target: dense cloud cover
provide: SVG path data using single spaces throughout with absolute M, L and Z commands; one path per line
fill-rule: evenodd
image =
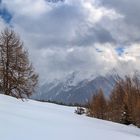
M 5 9 L 8 11 L 4 14 L 11 17 L 8 22 L 1 12 L 0 25 L 0 29 L 2 29 L 6 26 L 10 26 L 16 30 L 21 36 L 24 41 L 25 45 L 28 49 L 32 60 L 37 70 L 40 74 L 41 80 L 45 79 L 49 79 L 60 78 L 71 72 L 76 71 L 81 71 L 88 76 L 88 75 L 93 74 L 91 75 L 105 74 L 115 68 L 121 73 L 131 73 L 135 69 L 139 70 L 140 66 L 139 56 L 140 46 L 140 22 L 139 18 L 140 8 L 140 0 L 127 1 L 129 0 L 65 0 L 54 2 L 49 1 L 45 0 L 3 0 L 1 3 L 0 10 Z

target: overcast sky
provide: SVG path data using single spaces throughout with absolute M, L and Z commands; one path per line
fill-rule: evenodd
M 84 73 L 84 76 L 92 74 L 92 75 L 105 74 L 113 69 L 117 69 L 119 72 L 130 73 L 134 70 L 140 70 L 140 18 L 139 20 L 140 12 L 140 0 L 65 0 L 55 3 L 49 2 L 46 0 L 1 0 L 0 9 L 0 30 L 7 26 L 11 27 L 19 34 L 24 42 L 25 47 L 29 50 L 30 57 L 36 69 L 40 75 L 41 80 L 48 80 L 56 78 L 60 78 L 71 72 L 76 71 L 80 71 Z

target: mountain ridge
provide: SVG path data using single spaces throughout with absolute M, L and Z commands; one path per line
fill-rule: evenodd
M 115 80 L 113 76 L 112 75 L 100 76 L 87 78 L 79 80 L 79 79 L 76 78 L 80 75 L 79 74 L 78 72 L 74 72 L 72 73 L 62 80 L 56 80 L 49 82 L 47 82 L 40 87 L 40 91 L 39 95 L 34 96 L 33 98 L 37 100 L 48 101 L 49 101 L 66 104 L 66 105 L 73 104 L 87 104 L 94 94 L 96 94 L 97 90 L 102 89 L 105 95 L 105 97 L 108 97 L 115 84 Z

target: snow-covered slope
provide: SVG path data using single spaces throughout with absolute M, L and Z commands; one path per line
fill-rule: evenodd
M 72 104 L 86 104 L 91 97 L 95 94 L 98 89 L 102 88 L 106 96 L 108 96 L 110 93 L 115 83 L 115 81 L 112 76 L 112 75 L 107 76 L 103 76 L 93 77 L 92 76 L 88 78 L 82 79 L 78 78 L 80 77 L 79 73 L 75 72 L 69 75 L 65 78 L 61 80 L 57 80 L 50 82 L 45 83 L 40 89 L 40 93 L 39 96 L 34 96 L 35 99 L 47 101 L 54 101 L 59 103 Z
M 74 108 L 61 106 L 52 104 L 38 102 L 36 101 L 31 101 L 31 100 L 23 102 L 20 100 L 15 99 L 11 97 L 0 95 L 0 139 L 3 140 L 140 140 L 140 129 L 133 126 L 127 126 L 110 122 L 100 120 L 86 117 L 87 116 L 81 116 L 74 114 Z

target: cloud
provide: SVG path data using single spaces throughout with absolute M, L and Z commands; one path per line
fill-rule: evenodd
M 6 0 L 4 5 L 7 5 L 8 9 L 10 9 L 13 14 L 13 17 L 12 22 L 13 26 L 19 30 L 23 33 L 24 32 L 25 36 L 29 36 L 26 38 L 31 38 L 31 41 L 36 39 L 36 47 L 43 47 L 58 46 L 79 45 L 79 41 L 83 43 L 86 39 L 88 35 L 89 37 L 89 42 L 93 43 L 95 42 L 99 42 L 101 39 L 104 43 L 105 42 L 109 41 L 105 39 L 113 40 L 112 38 L 106 29 L 101 26 L 101 24 L 97 24 L 104 18 L 107 20 L 114 20 L 121 17 L 120 16 L 120 15 L 116 13 L 113 9 L 108 9 L 103 7 L 99 7 L 94 1 L 94 3 L 90 1 L 77 0 L 76 2 L 72 0 L 66 1 L 64 3 L 56 4 L 49 4 L 47 3 L 43 0 L 38 0 L 34 2 L 33 0 L 29 0 L 24 2 L 22 1 L 18 1 L 18 2 L 15 0 L 11 2 L 8 1 L 10 0 Z M 16 7 L 18 8 L 13 8 Z
M 140 24 L 138 18 L 139 6 L 139 2 L 140 1 L 136 0 L 129 2 L 125 0 L 105 0 L 107 1 L 99 0 L 66 0 L 62 2 L 54 3 L 48 2 L 45 0 L 12 0 L 14 1 L 7 0 L 3 0 L 2 4 L 10 13 L 12 17 L 9 24 L 18 32 L 25 43 L 26 48 L 28 48 L 30 56 L 37 70 L 40 74 L 41 79 L 51 79 L 63 77 L 65 75 L 74 71 L 89 71 L 86 73 L 96 75 L 100 74 L 104 74 L 110 71 L 114 68 L 118 69 L 122 73 L 121 66 L 128 67 L 128 73 L 135 69 L 139 69 L 139 58 L 136 54 L 139 45 L 140 31 Z M 0 24 L 5 24 L 2 18 Z M 133 70 L 131 69 L 130 64 L 133 65 Z M 130 53 L 133 52 L 133 55 Z M 136 63 L 138 64 L 136 67 Z
M 115 28 L 117 30 L 113 32 L 115 33 L 117 38 L 118 37 L 120 36 L 120 40 L 119 38 L 120 43 L 125 43 L 123 44 L 129 43 L 129 44 L 137 42 L 140 42 L 140 22 L 139 18 L 140 8 L 140 1 L 138 0 L 129 1 L 125 0 L 109 0 L 103 1 L 105 0 L 100 0 L 100 3 L 101 5 L 106 7 L 107 8 L 112 8 L 117 12 L 118 12 L 125 17 L 122 20 L 118 21 L 117 21 L 112 25 L 111 30 Z
M 49 7 L 50 6 L 47 6 L 45 1 L 43 0 L 24 0 L 26 1 L 18 0 L 9 1 L 11 0 L 5 0 L 1 2 L 4 4 L 2 5 L 6 5 L 9 10 L 15 15 L 13 16 L 25 16 L 33 18 L 36 18 L 49 10 L 50 10 Z
M 43 49 L 41 53 L 42 55 L 43 56 L 39 57 L 39 60 L 37 61 L 43 63 L 40 61 L 44 60 L 44 62 L 43 66 L 45 66 L 45 70 L 41 72 L 45 74 L 42 75 L 50 75 L 46 78 L 48 79 L 51 78 L 51 79 L 55 78 L 59 78 L 63 77 L 69 73 L 71 73 L 74 71 L 89 72 L 86 74 L 93 74 L 95 77 L 95 75 L 104 74 L 109 71 L 115 67 L 116 67 L 117 61 L 116 62 L 117 55 L 116 50 L 115 52 L 109 44 L 105 44 L 103 48 L 102 45 L 98 44 L 97 44 L 93 47 L 94 46 L 84 47 L 78 47 L 74 46 L 70 48 L 57 48 L 49 49 L 51 48 Z M 41 68 L 39 62 L 38 64 L 38 71 L 41 71 L 42 67 Z M 101 51 L 99 53 L 96 49 L 96 48 L 100 48 Z
M 2 17 L 0 15 L 0 31 L 2 31 L 5 27 L 9 26 L 8 25 Z

